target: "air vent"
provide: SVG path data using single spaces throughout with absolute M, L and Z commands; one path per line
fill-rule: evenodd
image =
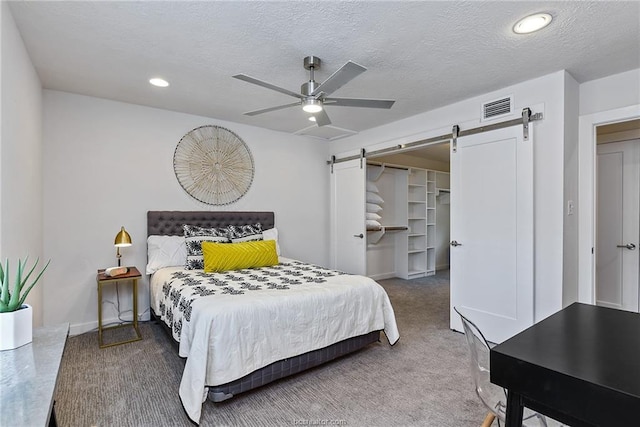
M 489 120 L 511 114 L 513 110 L 513 96 L 509 96 L 504 98 L 499 99 L 482 104 L 482 121 Z

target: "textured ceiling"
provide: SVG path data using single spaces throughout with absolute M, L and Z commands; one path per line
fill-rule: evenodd
M 520 2 L 448 1 L 424 2 L 348 1 L 296 1 L 282 2 L 260 1 L 199 2 L 181 1 L 101 2 L 90 1 L 48 2 L 10 2 L 11 10 L 44 87 L 227 120 L 287 132 L 330 138 L 336 138 L 387 123 L 565 68 L 580 82 L 640 67 L 640 2 Z M 294 98 L 231 78 L 241 72 L 296 92 L 309 77 L 301 62 L 308 54 L 322 58 L 323 68 L 315 74 L 319 83 L 350 59 L 369 69 L 333 94 L 337 97 L 396 99 L 396 104 L 389 110 L 329 106 L 326 110 L 335 127 L 315 134 L 301 109 L 296 107 L 251 117 L 241 114 L 247 111 L 293 102 Z M 549 13 L 555 18 L 549 27 L 533 35 L 516 35 L 510 30 L 517 19 L 540 10 Z M 151 76 L 163 76 L 172 86 L 161 90 L 146 83 Z

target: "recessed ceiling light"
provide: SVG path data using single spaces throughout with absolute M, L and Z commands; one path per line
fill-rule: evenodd
M 309 121 L 316 122 L 316 118 L 314 116 L 310 116 L 308 119 Z
M 547 13 L 538 13 L 526 17 L 517 22 L 513 27 L 513 31 L 518 34 L 526 34 L 534 32 L 539 30 L 547 26 L 552 20 L 552 16 Z
M 155 86 L 160 87 L 168 87 L 169 85 L 169 83 L 165 80 L 161 78 L 151 78 L 149 81 L 149 83 Z

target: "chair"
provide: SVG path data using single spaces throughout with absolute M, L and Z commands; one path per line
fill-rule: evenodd
M 506 402 L 507 394 L 505 389 L 490 382 L 489 353 L 491 346 L 477 326 L 463 315 L 455 306 L 454 309 L 461 318 L 466 338 L 470 351 L 471 370 L 475 387 L 476 393 L 485 406 L 490 410 L 480 427 L 490 427 L 497 416 L 498 419 L 498 426 L 500 426 L 500 421 L 504 422 L 506 417 Z M 539 426 L 548 427 L 548 423 L 546 417 L 538 413 L 525 408 L 523 419 L 523 426 L 531 426 L 535 425 Z

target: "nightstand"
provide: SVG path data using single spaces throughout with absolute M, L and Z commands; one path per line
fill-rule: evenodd
M 136 341 L 143 340 L 138 327 L 137 296 L 137 282 L 141 278 L 141 274 L 136 267 L 128 267 L 128 272 L 121 275 L 111 277 L 104 274 L 105 269 L 99 269 L 96 277 L 98 292 L 98 318 L 99 344 L 100 348 L 104 348 Z M 106 327 L 102 327 L 102 286 L 118 282 L 126 282 L 128 281 L 132 282 L 133 304 L 133 321 L 114 326 Z M 104 344 L 103 339 L 103 331 L 121 328 L 132 326 L 137 336 L 131 339 L 120 341 L 114 343 Z

